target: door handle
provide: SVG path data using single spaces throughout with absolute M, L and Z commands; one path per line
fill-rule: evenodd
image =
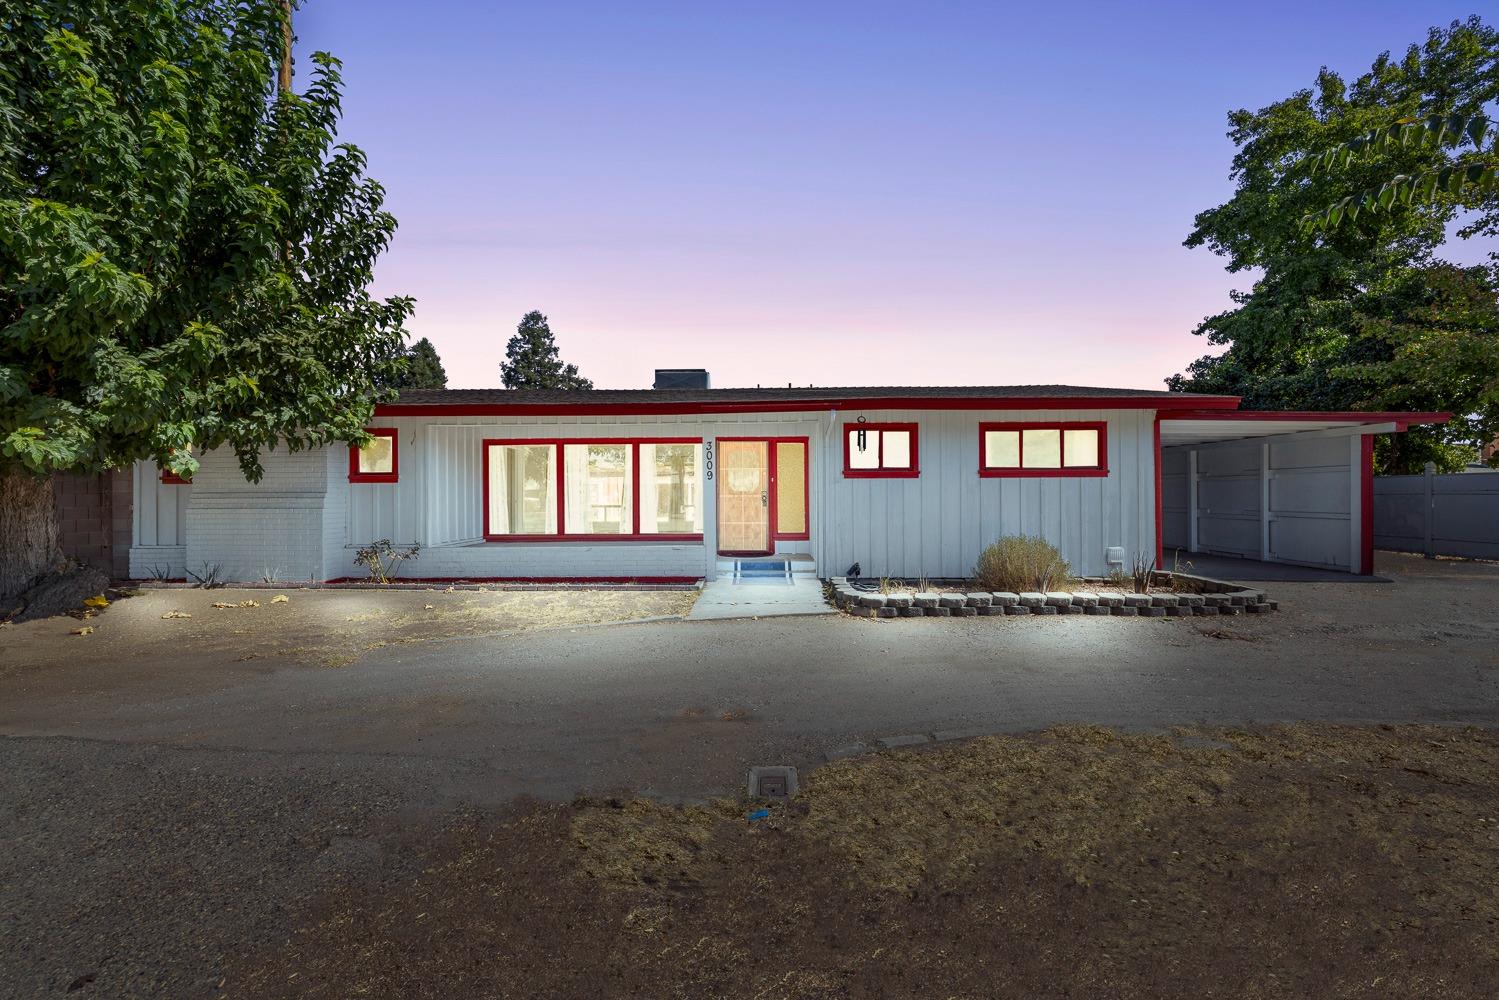
M 761 496 L 762 506 L 768 506 L 768 491 L 762 491 Z

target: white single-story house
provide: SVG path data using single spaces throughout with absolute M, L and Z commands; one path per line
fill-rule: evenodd
M 1037 534 L 1056 544 L 1078 573 L 1103 574 L 1144 554 L 1169 567 L 1171 550 L 1220 553 L 1369 573 L 1372 567 L 1372 436 L 1448 418 L 1446 414 L 1245 412 L 1236 397 L 1140 390 L 1051 386 L 710 389 L 705 371 L 658 372 L 657 388 L 634 390 L 413 390 L 376 409 L 371 447 L 267 452 L 262 482 L 247 483 L 228 449 L 206 453 L 191 484 L 175 480 L 150 462 L 134 467 L 130 569 L 134 578 L 180 578 L 218 566 L 220 580 L 300 582 L 363 578 L 354 553 L 377 538 L 422 548 L 401 575 L 426 580 L 696 581 L 732 571 L 735 560 L 765 556 L 826 578 L 858 563 L 865 576 L 964 578 L 983 548 L 1005 534 Z

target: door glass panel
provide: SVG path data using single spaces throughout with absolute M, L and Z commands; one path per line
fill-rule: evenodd
M 777 533 L 785 535 L 798 535 L 807 533 L 806 488 L 806 444 L 802 442 L 778 442 L 776 446 L 776 475 Z
M 768 493 L 769 484 L 768 441 L 721 441 L 719 452 L 720 475 L 718 501 L 719 550 L 725 552 L 767 552 L 770 548 Z

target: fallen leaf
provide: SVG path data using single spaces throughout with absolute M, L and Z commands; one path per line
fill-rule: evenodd
M 190 619 L 193 615 L 180 610 L 174 609 L 162 615 L 161 619 Z
M 219 609 L 228 609 L 237 607 L 238 605 L 228 602 L 213 602 L 212 607 Z
M 109 607 L 109 600 L 102 595 L 97 595 L 86 599 L 82 602 L 86 607 L 98 609 Z
M 431 604 L 424 605 L 424 610 L 435 610 L 435 606 Z
M 83 627 L 76 628 L 72 630 L 71 634 L 76 635 L 87 635 L 93 633 L 95 630 L 93 626 L 81 626 Z
M 289 603 L 289 597 L 284 594 L 278 594 L 272 598 L 271 603 Z
M 260 601 L 251 599 L 240 601 L 238 606 L 241 607 L 247 608 L 260 606 Z

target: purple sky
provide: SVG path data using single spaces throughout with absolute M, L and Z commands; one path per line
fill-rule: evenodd
M 990 3 L 815 4 L 487 3 L 309 0 L 298 16 L 299 52 L 325 48 L 345 61 L 345 140 L 363 146 L 402 226 L 377 275 L 377 292 L 417 297 L 412 333 L 434 341 L 455 388 L 499 385 L 498 363 L 522 313 L 547 312 L 563 354 L 601 387 L 648 387 L 653 367 L 708 367 L 717 386 L 1064 383 L 1153 388 L 1207 348 L 1190 330 L 1250 279 L 1227 274 L 1214 254 L 1181 247 L 1195 213 L 1229 196 L 1227 110 L 1262 106 L 1312 82 L 1322 63 L 1353 77 L 1382 49 L 1398 50 L 1473 8 L 1444 2 L 1036 5 L 1018 12 Z

